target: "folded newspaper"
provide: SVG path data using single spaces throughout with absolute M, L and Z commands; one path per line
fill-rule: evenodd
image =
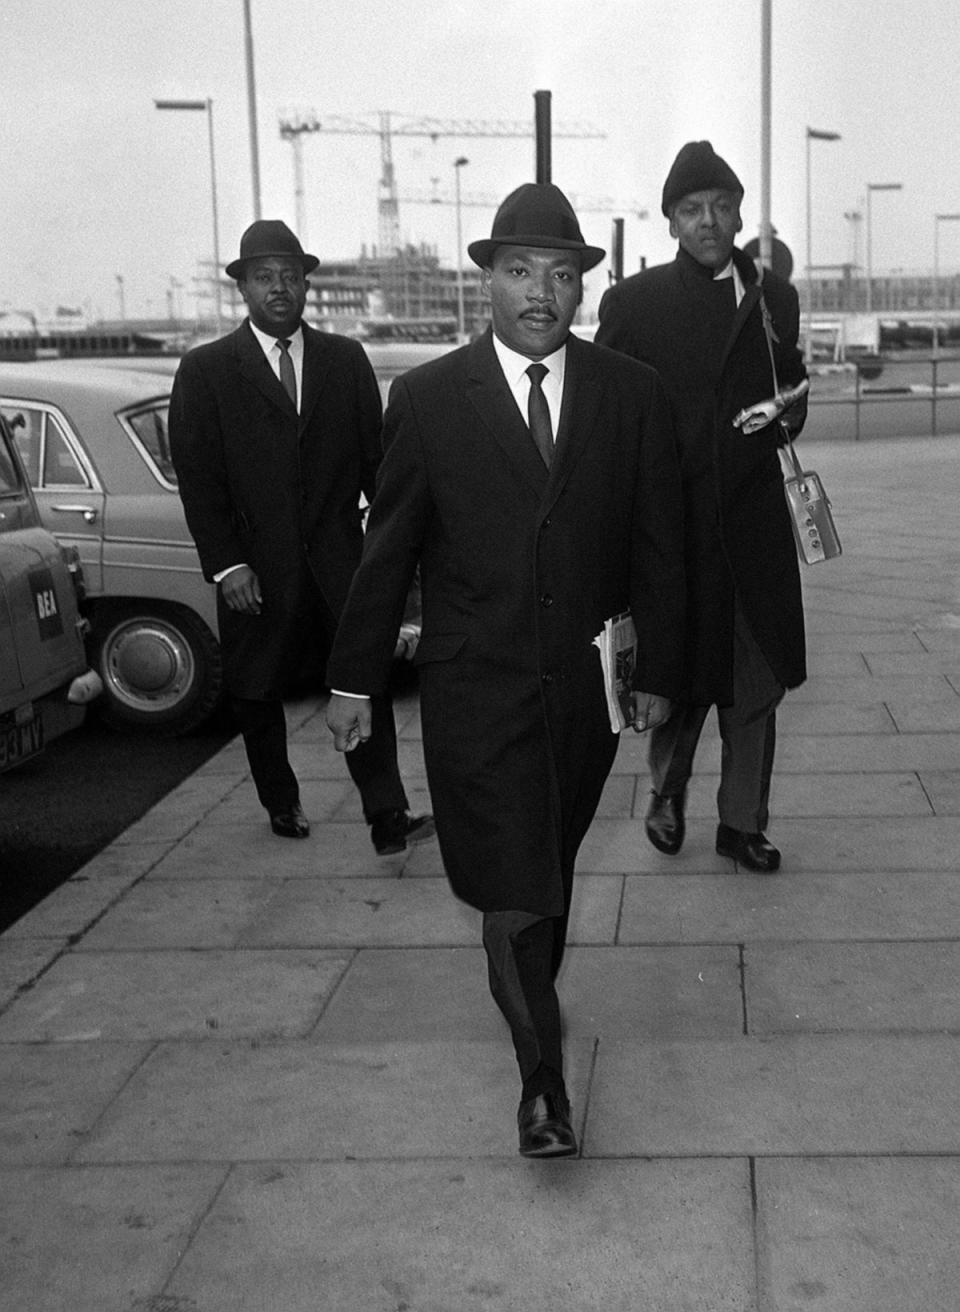
M 633 691 L 637 659 L 637 636 L 632 616 L 628 611 L 606 620 L 602 632 L 593 640 L 600 653 L 611 731 L 617 734 L 634 723 Z

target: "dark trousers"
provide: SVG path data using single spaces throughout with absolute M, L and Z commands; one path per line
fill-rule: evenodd
M 286 722 L 282 700 L 259 701 L 231 698 L 235 720 L 243 738 L 253 779 L 260 802 L 270 812 L 287 810 L 299 800 L 299 784 L 288 759 Z M 389 695 L 372 699 L 372 733 L 370 739 L 344 755 L 348 770 L 359 791 L 365 820 L 369 822 L 379 811 L 408 810 L 408 802 L 398 768 L 396 730 L 392 702 Z
M 546 1092 L 555 1092 L 564 1090 L 561 1015 L 555 984 L 555 964 L 559 964 L 567 917 L 538 917 L 520 910 L 483 913 L 483 942 L 487 956 L 489 985 L 493 997 L 510 1027 L 523 1086 L 521 1097 L 525 1100 Z
M 720 784 L 717 797 L 720 822 L 747 833 L 763 832 L 769 821 L 768 803 L 776 740 L 776 709 L 785 692 L 756 643 L 738 606 L 735 613 L 733 674 L 734 704 L 717 708 L 722 747 Z M 684 795 L 691 773 L 697 744 L 710 707 L 705 705 L 679 705 L 666 723 L 651 731 L 649 758 L 653 788 L 660 795 Z

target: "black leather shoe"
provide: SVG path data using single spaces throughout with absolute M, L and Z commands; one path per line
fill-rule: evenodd
M 269 813 L 271 826 L 274 833 L 280 836 L 299 839 L 306 838 L 310 832 L 310 826 L 299 803 L 295 803 L 287 809 Z
M 684 813 L 685 799 L 683 795 L 661 795 L 653 790 L 646 818 L 646 832 L 650 842 L 663 853 L 673 855 L 680 851 L 685 836 L 685 826 Z
M 576 1138 L 570 1122 L 570 1110 L 568 1101 L 564 1093 L 548 1092 L 520 1103 L 518 1112 L 519 1154 L 530 1157 L 574 1156 L 578 1150 Z
M 773 873 L 780 867 L 781 854 L 766 838 L 762 832 L 752 833 L 743 832 L 721 823 L 717 827 L 716 850 L 718 854 L 731 858 L 748 869 L 762 873 Z
M 404 851 L 408 843 L 414 843 L 428 839 L 436 833 L 433 815 L 412 816 L 401 810 L 380 812 L 373 816 L 370 823 L 371 839 L 378 855 L 394 854 Z

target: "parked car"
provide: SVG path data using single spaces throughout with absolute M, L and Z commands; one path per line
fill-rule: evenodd
M 172 378 L 168 372 L 107 367 L 90 360 L 55 360 L 0 365 L 0 410 L 10 424 L 27 469 L 45 525 L 61 543 L 78 549 L 85 580 L 91 626 L 91 660 L 105 683 L 101 714 L 112 726 L 183 734 L 204 722 L 215 710 L 223 689 L 213 586 L 205 582 L 182 509 L 167 438 L 167 415 Z
M 0 412 L 8 419 L 28 472 L 44 524 L 62 544 L 77 548 L 83 568 L 91 626 L 91 660 L 105 683 L 100 713 L 111 726 L 179 735 L 198 727 L 215 712 L 224 690 L 213 586 L 205 582 L 182 509 L 168 443 L 167 416 L 176 357 L 105 360 L 76 358 L 0 364 Z M 394 377 L 452 348 L 446 344 L 372 343 L 367 348 L 385 401 Z M 409 657 L 417 646 L 416 600 L 413 596 L 397 653 Z
M 83 722 L 86 705 L 97 695 L 101 682 L 89 668 L 84 643 L 87 622 L 81 617 L 82 578 L 76 551 L 61 547 L 41 524 L 39 512 L 10 431 L 0 419 L 0 773 L 40 753 L 45 745 Z

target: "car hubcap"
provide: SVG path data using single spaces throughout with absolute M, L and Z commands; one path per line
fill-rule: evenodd
M 105 650 L 105 675 L 112 696 L 129 707 L 155 712 L 174 707 L 184 699 L 195 679 L 195 667 L 191 649 L 180 633 L 159 621 L 142 621 L 118 628 L 111 636 Z

